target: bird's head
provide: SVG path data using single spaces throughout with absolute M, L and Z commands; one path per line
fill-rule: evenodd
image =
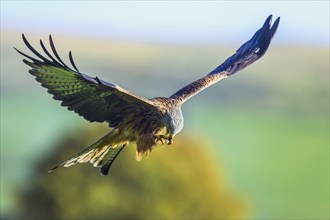
M 182 113 L 181 108 L 174 108 L 172 109 L 171 109 L 164 115 L 163 122 L 166 126 L 170 134 L 175 135 L 181 131 L 183 127 L 184 123 L 184 121 Z

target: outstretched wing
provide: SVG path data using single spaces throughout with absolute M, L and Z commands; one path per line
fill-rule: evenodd
M 64 106 L 82 116 L 87 120 L 93 122 L 109 122 L 110 128 L 119 124 L 125 116 L 136 110 L 150 109 L 157 110 L 152 101 L 136 95 L 114 84 L 102 80 L 96 77 L 94 78 L 80 72 L 77 68 L 74 62 L 70 50 L 69 57 L 73 69 L 66 65 L 59 56 L 56 50 L 51 36 L 49 36 L 50 47 L 53 55 L 48 51 L 40 39 L 40 44 L 47 57 L 42 55 L 34 49 L 26 39 L 24 35 L 21 35 L 25 44 L 39 59 L 34 58 L 16 49 L 15 50 L 27 58 L 32 61 L 24 59 L 23 62 L 32 67 L 29 71 L 43 87 L 47 88 L 49 93 L 52 94 L 54 99 L 62 101 L 61 105 Z
M 252 38 L 241 46 L 236 52 L 236 53 L 227 59 L 221 65 L 216 68 L 206 76 L 186 86 L 171 96 L 171 98 L 176 99 L 180 103 L 184 102 L 204 89 L 220 80 L 225 78 L 239 71 L 244 68 L 253 63 L 264 55 L 268 48 L 270 44 L 271 40 L 275 33 L 279 24 L 280 18 L 278 17 L 275 21 L 273 25 L 271 25 L 272 15 L 270 15 L 266 20 L 261 28 L 256 32 Z

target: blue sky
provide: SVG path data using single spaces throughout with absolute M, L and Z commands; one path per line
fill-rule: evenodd
M 85 37 L 95 37 L 126 41 L 162 43 L 198 44 L 240 43 L 255 32 L 262 24 L 264 20 L 270 13 L 275 17 L 281 16 L 281 22 L 275 43 L 279 44 L 284 43 L 323 45 L 329 46 L 329 1 L 133 1 L 19 1 L 1 1 L 1 30 L 43 34 L 67 35 Z

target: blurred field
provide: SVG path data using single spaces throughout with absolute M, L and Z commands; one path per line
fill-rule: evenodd
M 248 212 L 245 217 L 264 219 L 270 218 L 329 219 L 329 49 L 298 45 L 281 45 L 270 49 L 263 59 L 244 71 L 206 90 L 184 105 L 185 129 L 176 137 L 183 146 L 188 136 L 194 137 L 206 155 L 214 155 L 210 158 L 216 166 L 215 170 L 222 170 L 216 178 L 225 178 L 223 182 L 226 188 L 239 194 L 242 199 L 247 201 Z M 67 134 L 92 126 L 80 117 L 62 107 L 41 88 L 27 72 L 27 67 L 21 62 L 22 57 L 13 50 L 13 46 L 26 51 L 18 33 L 1 32 L 1 216 L 11 217 L 18 209 L 18 190 L 33 188 L 38 174 L 36 168 L 45 155 L 49 155 Z M 117 42 L 110 42 L 100 39 L 79 39 L 53 36 L 59 52 L 65 59 L 68 51 L 72 50 L 77 66 L 81 71 L 118 84 L 148 98 L 155 96 L 169 96 L 182 86 L 208 73 L 236 50 L 239 45 L 204 47 L 165 45 L 147 45 Z M 26 35 L 35 46 L 41 37 L 46 41 L 48 36 Z M 45 169 L 44 175 L 50 175 L 45 171 L 55 164 L 49 163 Z M 83 146 L 77 146 L 83 148 L 95 140 L 91 139 Z M 142 172 L 137 165 L 134 172 Z M 199 182 L 191 182 L 192 186 L 198 186 Z M 162 149 L 158 150 L 160 158 Z M 159 168 L 160 173 L 165 171 Z M 100 181 L 105 178 L 100 176 Z

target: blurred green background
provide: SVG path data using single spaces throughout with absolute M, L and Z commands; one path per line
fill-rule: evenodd
M 25 51 L 19 29 L 9 28 L 2 20 L 1 42 L 1 219 L 50 219 L 169 218 L 189 218 L 320 219 L 329 219 L 329 44 L 283 42 L 283 35 L 289 34 L 290 26 L 285 25 L 286 19 L 282 17 L 278 34 L 265 57 L 244 71 L 209 88 L 183 105 L 185 128 L 175 139 L 173 146 L 156 149 L 147 159 L 137 163 L 134 158 L 134 146 L 127 147 L 114 164 L 108 177 L 100 176 L 98 170 L 87 164 L 59 170 L 53 173 L 46 173 L 49 169 L 95 141 L 109 130 L 105 124 L 90 123 L 62 107 L 27 73 L 28 68 L 21 62 L 22 57 L 13 50 L 13 46 Z M 158 42 L 138 42 L 116 39 L 52 32 L 58 51 L 66 61 L 68 51 L 72 49 L 77 67 L 83 72 L 115 83 L 140 95 L 150 98 L 154 96 L 169 96 L 186 84 L 206 74 L 236 50 L 250 35 L 242 36 L 243 41 L 239 43 L 190 44 Z M 47 42 L 47 31 L 38 29 L 25 34 L 36 47 L 40 38 Z M 225 34 L 231 36 L 231 30 L 240 29 L 244 24 L 227 30 Z M 277 36 L 280 42 L 276 43 Z

